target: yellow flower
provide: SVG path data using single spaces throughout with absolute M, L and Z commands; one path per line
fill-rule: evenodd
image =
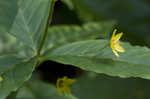
M 114 54 L 118 57 L 119 57 L 118 51 L 119 52 L 125 52 L 125 49 L 121 46 L 119 41 L 123 34 L 122 32 L 117 34 L 116 33 L 117 30 L 115 29 L 113 32 L 113 34 L 110 41 L 110 47 L 111 47 Z
M 0 75 L 0 82 L 4 81 L 3 80 L 3 79 Z
M 63 92 L 69 95 L 71 94 L 71 91 L 69 87 L 71 84 L 75 82 L 75 80 L 73 79 L 71 79 L 66 76 L 62 77 L 64 78 L 58 78 L 56 84 L 57 89 L 59 94 L 62 95 Z

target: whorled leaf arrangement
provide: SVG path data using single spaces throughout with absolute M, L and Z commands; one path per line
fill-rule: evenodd
M 128 36 L 128 38 L 134 42 L 142 44 L 144 43 L 150 47 L 150 41 L 149 36 L 150 28 L 150 22 L 149 18 L 150 14 L 150 6 L 149 2 L 146 1 L 148 0 L 127 0 L 123 1 L 117 0 L 94 0 L 62 0 L 67 6 L 75 11 L 78 15 L 81 21 L 86 22 L 97 21 L 108 20 L 112 19 L 117 21 L 119 24 L 119 28 L 124 30 L 122 31 L 125 32 L 126 32 L 126 36 Z M 67 2 L 69 1 L 69 3 Z M 144 34 L 146 35 L 143 35 Z

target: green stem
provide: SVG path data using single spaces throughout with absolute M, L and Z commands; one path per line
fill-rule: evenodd
M 42 41 L 41 42 L 40 46 L 37 52 L 37 57 L 41 56 L 40 55 L 41 50 L 46 40 L 46 36 L 47 38 L 49 24 L 51 23 L 54 9 L 54 7 L 56 0 L 50 0 L 51 2 L 50 10 L 49 15 L 47 21 L 46 27 L 45 30 Z

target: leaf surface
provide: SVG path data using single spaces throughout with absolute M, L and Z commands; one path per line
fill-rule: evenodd
M 36 59 L 32 59 L 28 61 L 25 61 L 18 63 L 18 60 L 14 58 L 13 60 L 11 56 L 11 58 L 11 59 L 7 61 L 9 62 L 10 60 L 10 64 L 8 63 L 7 65 L 5 64 L 7 66 L 11 66 L 11 68 L 9 68 L 1 74 L 1 75 L 3 79 L 3 80 L 0 85 L 0 99 L 5 99 L 8 95 L 10 92 L 15 91 L 26 81 L 29 79 L 35 67 L 36 61 Z M 12 63 L 16 63 L 17 64 L 12 64 Z M 1 63 L 0 65 L 0 67 L 2 63 L 0 62 Z
M 11 29 L 10 34 L 14 35 L 18 40 L 22 41 L 25 45 L 30 47 L 34 51 L 36 51 L 40 44 L 43 37 L 43 36 L 45 29 L 48 16 L 49 12 L 50 2 L 52 0 L 20 0 L 19 4 L 18 2 L 19 8 L 19 9 L 16 17 Z
M 17 99 L 28 99 L 26 98 L 35 99 L 77 99 L 77 98 L 71 95 L 59 95 L 57 91 L 55 86 L 47 83 L 45 83 L 39 80 L 31 80 L 27 82 L 26 82 L 22 88 L 20 89 L 16 98 Z
M 76 25 L 68 26 L 67 24 L 66 26 L 62 25 L 54 26 L 50 28 L 49 29 L 47 39 L 44 47 L 43 50 L 47 50 L 58 47 L 62 45 L 66 45 L 65 44 L 74 42 L 79 41 L 94 39 L 104 38 L 108 38 L 110 33 L 111 33 L 112 29 L 113 25 L 114 27 L 115 22 L 113 21 L 104 21 L 102 22 L 92 22 L 85 24 L 82 26 L 81 27 Z
M 6 55 L 0 56 L 0 73 L 2 73 L 8 70 L 9 69 L 14 67 L 12 66 L 14 66 L 24 60 L 24 58 L 20 57 L 18 57 L 18 56 L 14 54 L 9 54 L 11 55 Z
M 45 53 L 45 57 L 42 58 L 47 59 L 48 59 L 56 61 L 61 63 L 74 65 L 78 67 L 88 71 L 92 71 L 98 73 L 104 73 L 112 76 L 129 77 L 139 77 L 143 78 L 150 79 L 150 63 L 149 59 L 150 55 L 150 49 L 146 48 L 147 47 L 133 46 L 127 43 L 122 43 L 123 47 L 127 50 L 126 51 L 125 53 L 120 53 L 120 57 L 118 58 L 115 56 L 111 49 L 107 40 L 90 40 L 86 41 L 76 42 L 71 44 L 65 45 L 51 52 Z
M 124 79 L 116 77 L 112 77 L 104 75 L 100 75 L 92 72 L 85 73 L 84 75 L 77 79 L 76 78 L 76 83 L 73 84 L 72 89 L 72 94 L 79 98 L 80 99 L 134 99 L 146 99 L 150 98 L 149 90 L 150 86 L 149 85 L 150 81 L 148 80 L 137 78 L 129 78 Z
M 9 32 L 11 28 L 14 21 L 16 14 L 17 16 L 18 7 L 17 2 L 18 4 L 18 0 L 0 0 L 0 32 L 3 33 Z
M 150 12 L 150 3 L 146 0 L 123 0 L 125 1 L 117 0 L 71 0 L 74 7 L 74 10 L 76 10 L 76 12 L 81 20 L 85 22 L 93 21 L 97 21 L 108 20 L 112 19 L 116 21 L 117 21 L 118 25 L 117 27 L 126 33 L 126 39 L 130 40 L 131 41 L 135 44 L 146 45 L 150 47 L 150 38 L 149 40 L 150 32 L 150 18 L 149 20 Z M 67 2 L 67 0 L 63 0 L 63 1 Z M 69 4 L 68 6 L 70 6 Z

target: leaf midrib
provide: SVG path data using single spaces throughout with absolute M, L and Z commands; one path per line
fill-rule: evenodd
M 92 59 L 90 58 L 94 59 L 92 58 L 97 59 L 98 59 L 101 60 L 99 59 L 108 60 L 117 61 L 121 63 L 125 63 L 137 65 L 150 65 L 150 64 L 142 64 L 131 62 L 126 61 L 122 60 L 117 60 L 110 58 L 104 57 L 102 58 L 94 56 L 90 56 L 78 55 L 71 55 L 67 54 L 64 54 L 60 55 L 53 55 L 48 57 L 53 60 L 54 59 L 56 58 L 54 57 L 68 57 L 68 56 L 72 57 L 76 57 L 87 58 Z M 44 56 L 44 59 L 47 59 L 47 57 L 45 58 Z

